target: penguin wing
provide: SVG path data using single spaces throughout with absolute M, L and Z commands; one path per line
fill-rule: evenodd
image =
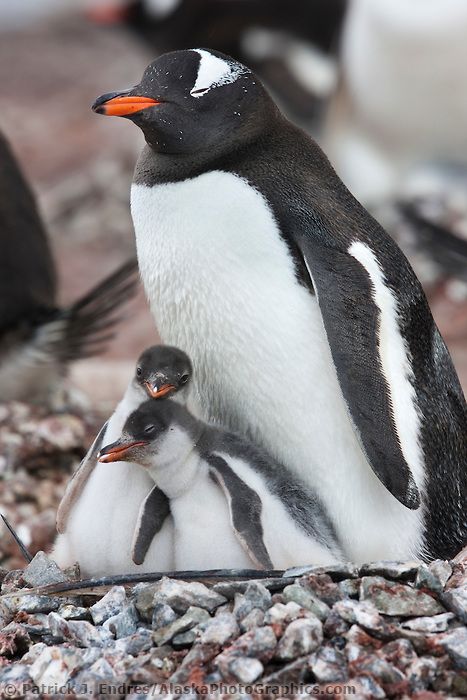
M 263 569 L 274 569 L 273 565 L 263 539 L 263 529 L 261 521 L 262 502 L 257 493 L 252 489 L 234 472 L 225 459 L 218 455 L 210 454 L 205 457 L 210 467 L 210 474 L 222 489 L 228 501 L 233 529 L 241 545 L 257 566 Z
M 61 535 L 65 532 L 70 513 L 74 505 L 79 498 L 88 479 L 95 467 L 97 462 L 97 456 L 102 444 L 108 421 L 102 427 L 82 461 L 74 474 L 68 484 L 64 495 L 58 507 L 56 519 L 56 529 Z
M 414 391 L 409 379 L 410 361 L 398 326 L 396 301 L 393 292 L 386 286 L 382 270 L 370 247 L 363 243 L 350 244 L 346 251 L 333 245 L 328 239 L 313 230 L 313 234 L 293 236 L 307 269 L 318 301 L 339 383 L 362 448 L 374 472 L 389 491 L 406 507 L 416 510 L 420 505 L 420 495 L 401 444 L 391 393 L 391 384 L 399 381 L 406 389 L 405 398 L 411 402 Z M 395 342 L 390 347 L 386 357 L 379 343 L 384 332 L 399 337 L 400 357 Z M 391 362 L 398 367 L 391 373 L 386 370 Z M 414 440 L 412 450 L 419 450 Z M 375 280 L 380 289 L 375 290 Z M 388 334 L 387 340 L 392 341 Z
M 139 565 L 143 563 L 148 550 L 154 537 L 161 529 L 166 519 L 170 514 L 169 498 L 156 486 L 154 486 L 142 503 L 139 513 L 132 544 L 132 558 L 135 564 Z

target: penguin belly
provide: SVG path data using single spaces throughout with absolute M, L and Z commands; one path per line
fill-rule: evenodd
M 412 557 L 418 554 L 423 531 L 421 512 L 407 510 L 381 485 L 363 454 L 340 389 L 316 298 L 296 277 L 294 263 L 265 197 L 245 180 L 227 171 L 210 171 L 190 180 L 153 186 L 133 184 L 131 201 L 140 271 L 153 314 L 163 341 L 185 350 L 193 360 L 194 378 L 191 397 L 204 420 L 214 420 L 262 445 L 273 456 L 315 489 L 333 522 L 346 555 L 357 562 L 374 559 Z
M 206 467 L 204 466 L 201 474 L 193 485 L 186 492 L 170 501 L 171 512 L 174 520 L 175 570 L 203 570 L 223 568 L 257 568 L 238 540 L 232 527 L 229 508 L 225 497 L 221 490 L 210 478 Z
M 54 555 L 58 563 L 73 561 L 79 561 L 82 575 L 91 577 L 117 574 L 172 570 L 174 562 L 173 551 L 173 524 L 169 517 L 153 540 L 142 565 L 136 565 L 132 559 L 132 542 L 140 507 L 153 486 L 153 482 L 138 465 L 124 462 L 97 464 L 72 511 L 66 532 L 58 537 Z M 122 428 L 129 411 L 116 410 L 109 422 L 102 444 L 108 444 L 120 437 Z

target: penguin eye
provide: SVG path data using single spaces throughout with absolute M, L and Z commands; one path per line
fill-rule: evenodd
M 136 369 L 136 372 L 137 376 L 141 376 L 142 374 L 142 368 L 138 366 Z
M 144 428 L 144 433 L 148 434 L 152 433 L 155 429 L 155 426 L 153 425 L 149 425 Z
M 183 385 L 184 384 L 186 384 L 189 378 L 189 375 L 187 374 L 185 374 L 180 377 L 179 383 Z

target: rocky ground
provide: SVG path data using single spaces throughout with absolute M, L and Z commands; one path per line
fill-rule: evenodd
M 90 592 L 72 581 L 78 576 L 77 570 L 63 572 L 45 555 L 39 552 L 25 570 L 3 572 L 0 602 L 0 689 L 4 697 L 54 697 L 68 694 L 77 697 L 149 697 L 204 696 L 212 698 L 233 697 L 307 697 L 311 695 L 349 695 L 356 698 L 416 698 L 420 700 L 467 696 L 467 559 L 456 563 L 437 561 L 427 566 L 417 562 L 382 562 L 363 566 L 343 565 L 327 568 L 305 567 L 257 580 L 203 578 L 205 582 L 177 580 L 165 577 L 153 583 L 95 587 Z

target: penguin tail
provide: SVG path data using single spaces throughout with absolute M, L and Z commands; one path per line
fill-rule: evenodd
M 64 363 L 100 354 L 115 335 L 115 327 L 124 318 L 120 308 L 137 294 L 139 282 L 138 266 L 135 258 L 125 263 L 70 306 L 57 311 L 52 319 L 39 328 L 35 343 L 36 349 L 46 356 L 53 355 L 59 361 Z

